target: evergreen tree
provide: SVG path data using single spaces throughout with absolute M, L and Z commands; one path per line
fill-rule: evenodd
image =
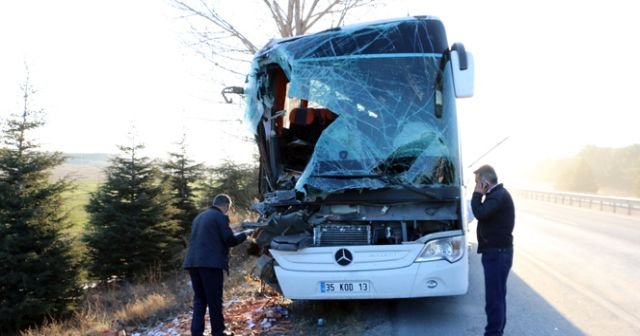
M 192 221 L 198 213 L 198 208 L 196 204 L 196 190 L 194 186 L 202 176 L 203 165 L 201 163 L 195 164 L 194 161 L 188 158 L 185 141 L 185 135 L 182 139 L 178 144 L 179 148 L 178 152 L 169 153 L 170 159 L 163 166 L 165 173 L 165 180 L 170 188 L 171 200 L 171 205 L 177 210 L 173 217 L 180 225 L 180 229 L 178 236 L 183 242 L 185 247 L 190 234 Z
M 120 146 L 121 155 L 111 160 L 111 164 L 106 169 L 106 181 L 91 197 L 86 209 L 90 216 L 89 224 L 85 239 L 89 248 L 89 254 L 92 260 L 89 270 L 92 275 L 103 280 L 112 276 L 130 280 L 143 280 L 145 276 L 164 272 L 177 264 L 176 258 L 180 248 L 180 241 L 176 238 L 179 230 L 178 224 L 173 218 L 174 212 L 160 182 L 159 171 L 149 159 L 138 155 L 143 146 L 134 144 L 130 146 Z
M 206 207 L 210 206 L 214 196 L 220 193 L 228 194 L 231 197 L 234 204 L 234 212 L 242 216 L 248 216 L 251 212 L 251 207 L 254 201 L 258 196 L 258 172 L 256 167 L 248 164 L 240 164 L 229 161 L 226 161 L 215 167 L 207 169 L 207 177 L 203 184 L 203 193 L 200 202 L 201 207 Z
M 0 329 L 16 329 L 39 322 L 48 317 L 64 315 L 72 310 L 80 292 L 80 259 L 79 244 L 65 232 L 71 226 L 63 209 L 63 193 L 73 187 L 67 179 L 50 181 L 50 170 L 63 163 L 64 157 L 60 152 L 49 153 L 38 151 L 38 145 L 29 140 L 29 133 L 44 124 L 40 111 L 31 110 L 29 106 L 30 98 L 35 92 L 31 87 L 27 76 L 23 89 L 24 107 L 21 114 L 12 116 L 3 127 L 3 146 L 0 150 Z

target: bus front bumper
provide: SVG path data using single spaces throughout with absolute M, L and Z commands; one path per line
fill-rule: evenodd
M 462 259 L 454 263 L 442 260 L 436 261 L 414 263 L 406 267 L 394 269 L 350 271 L 293 271 L 284 269 L 279 266 L 275 267 L 276 276 L 285 297 L 292 299 L 321 300 L 405 298 L 460 295 L 465 294 L 468 289 L 468 260 L 466 254 Z

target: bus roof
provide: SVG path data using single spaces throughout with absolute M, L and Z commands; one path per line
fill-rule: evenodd
M 295 60 L 356 55 L 380 54 L 415 53 L 444 53 L 448 46 L 444 26 L 438 18 L 429 16 L 408 16 L 410 17 L 364 23 L 331 29 L 312 34 L 282 39 L 273 39 L 257 53 L 256 58 L 259 62 L 272 63 L 268 60 L 274 60 L 282 65 L 282 61 L 289 63 Z

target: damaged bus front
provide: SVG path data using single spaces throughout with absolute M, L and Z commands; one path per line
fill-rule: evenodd
M 245 92 L 248 104 L 246 118 L 255 134 L 260 153 L 260 192 L 263 198 L 255 207 L 260 216 L 257 222 L 256 241 L 263 255 L 258 262 L 258 272 L 265 281 L 291 299 L 341 299 L 418 297 L 464 294 L 468 286 L 468 257 L 466 221 L 455 98 L 473 95 L 473 61 L 460 43 L 449 48 L 442 22 L 432 17 L 409 17 L 401 19 L 338 28 L 314 34 L 269 42 L 255 57 Z

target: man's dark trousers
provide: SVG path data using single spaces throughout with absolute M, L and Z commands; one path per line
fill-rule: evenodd
M 199 336 L 203 335 L 205 327 L 205 321 L 204 321 L 207 305 L 209 308 L 210 322 L 213 336 L 223 335 L 224 327 L 224 319 L 222 309 L 223 281 L 223 270 L 219 268 L 191 268 L 189 271 L 194 292 L 194 312 L 191 327 L 191 332 L 193 336 Z
M 482 262 L 484 270 L 485 286 L 485 296 L 486 302 L 485 309 L 487 317 L 487 325 L 485 329 L 485 336 L 503 335 L 504 328 L 506 323 L 506 302 L 507 280 L 509 272 L 512 266 L 513 256 L 513 248 L 506 248 L 502 249 L 488 249 L 482 252 Z

